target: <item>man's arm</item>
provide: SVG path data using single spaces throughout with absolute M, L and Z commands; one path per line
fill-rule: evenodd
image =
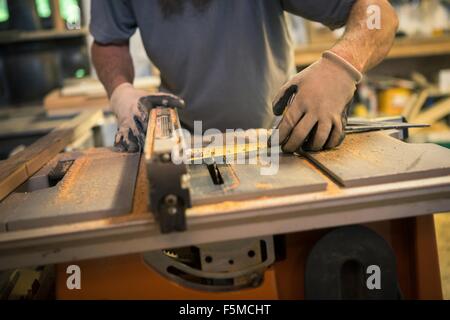
M 119 44 L 112 44 L 104 45 L 94 42 L 91 51 L 93 63 L 99 79 L 104 86 L 110 98 L 115 88 L 116 88 L 123 83 L 133 83 L 134 77 L 134 69 L 132 60 L 129 49 L 129 43 Z
M 115 145 L 119 151 L 138 152 L 143 150 L 144 146 L 148 117 L 148 112 L 139 102 L 142 97 L 149 95 L 149 92 L 134 88 L 132 84 L 134 79 L 134 70 L 131 55 L 130 55 L 128 42 L 123 44 L 110 44 L 104 45 L 94 42 L 92 49 L 92 59 L 98 75 L 108 94 L 112 111 L 116 114 L 118 121 L 118 130 L 115 137 Z M 177 97 L 166 93 L 153 94 L 153 101 L 163 100 L 168 101 L 169 105 L 175 107 L 184 105 L 184 101 Z
M 101 44 L 94 42 L 92 46 L 92 60 L 97 72 L 98 77 L 104 86 L 110 100 L 111 110 L 116 114 L 118 121 L 118 131 L 115 138 L 115 146 L 121 151 L 137 152 L 142 150 L 144 144 L 147 118 L 147 112 L 139 104 L 139 99 L 149 94 L 145 91 L 135 89 L 132 84 L 134 79 L 134 69 L 128 43 L 120 44 Z
M 345 32 L 343 36 L 331 50 L 350 63 L 361 72 L 365 72 L 379 63 L 388 53 L 393 43 L 398 25 L 398 18 L 394 10 L 387 0 L 358 0 L 353 6 L 348 19 Z M 369 28 L 368 23 L 369 16 L 367 11 L 370 6 L 377 6 L 380 10 L 380 28 Z
M 284 152 L 294 152 L 300 149 L 316 151 L 338 146 L 344 140 L 347 115 L 347 109 L 356 89 L 356 85 L 362 78 L 362 72 L 366 71 L 381 61 L 385 57 L 392 45 L 398 22 L 395 12 L 387 0 L 357 0 L 353 5 L 348 16 L 346 30 L 344 35 L 331 50 L 324 52 L 321 59 L 296 75 L 282 87 L 274 101 L 274 111 L 279 114 L 289 102 L 278 127 L 280 143 Z M 368 13 L 368 8 L 373 5 L 378 6 L 380 14 L 380 29 L 372 28 L 368 21 L 371 17 Z M 296 93 L 295 98 L 289 99 L 292 92 Z

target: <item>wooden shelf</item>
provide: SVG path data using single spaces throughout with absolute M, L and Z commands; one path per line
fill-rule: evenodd
M 85 36 L 89 33 L 87 28 L 83 28 L 78 30 L 50 30 L 28 31 L 4 31 L 0 32 L 0 44 L 7 44 L 32 41 L 51 40 L 71 38 Z
M 443 36 L 441 37 L 413 38 L 402 38 L 396 39 L 392 48 L 387 57 L 387 59 L 397 58 L 420 57 L 424 56 L 445 55 L 450 54 L 450 36 Z M 297 66 L 308 65 L 319 59 L 322 52 L 332 47 L 333 43 L 318 43 L 316 44 L 310 44 L 298 46 L 295 51 L 295 62 Z

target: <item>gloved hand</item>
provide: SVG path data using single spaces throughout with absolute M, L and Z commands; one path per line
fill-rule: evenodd
M 280 144 L 284 152 L 294 152 L 300 149 L 313 151 L 317 151 L 338 146 L 344 140 L 347 115 L 347 107 L 351 100 L 356 89 L 356 84 L 361 80 L 362 76 L 360 72 L 348 62 L 336 54 L 330 51 L 323 52 L 322 58 L 295 76 L 283 86 L 274 101 L 273 110 L 276 115 L 284 115 L 278 126 Z
M 149 93 L 143 90 L 135 89 L 131 83 L 123 83 L 114 89 L 110 101 L 112 110 L 117 117 L 118 123 L 118 130 L 115 137 L 115 147 L 121 152 L 138 152 L 142 150 L 144 145 L 146 129 L 147 129 L 148 113 L 139 102 L 140 98 L 148 95 Z
M 118 130 L 115 137 L 115 146 L 119 152 L 141 152 L 144 148 L 148 119 L 148 114 L 149 110 L 152 106 L 161 105 L 173 107 L 183 107 L 185 102 L 178 97 L 167 93 L 158 93 L 150 94 L 143 90 L 135 89 L 131 83 L 123 83 L 114 90 L 111 96 L 111 108 L 116 115 L 118 120 Z M 144 106 L 140 98 L 146 97 Z

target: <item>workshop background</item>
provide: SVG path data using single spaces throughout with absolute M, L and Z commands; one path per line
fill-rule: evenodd
M 103 88 L 96 78 L 89 55 L 89 48 L 92 38 L 88 33 L 90 0 L 0 0 L 0 160 L 10 157 L 34 142 L 77 111 L 98 109 L 103 111 L 103 117 L 93 134 L 81 137 L 79 141 L 71 145 L 73 149 L 97 146 L 111 146 L 116 128 L 115 118 L 109 111 L 107 98 Z M 369 72 L 359 86 L 351 111 L 353 116 L 371 118 L 383 116 L 403 116 L 410 122 L 431 124 L 429 128 L 411 131 L 409 142 L 432 142 L 450 148 L 450 116 L 449 112 L 450 82 L 450 0 L 436 0 L 410 1 L 393 1 L 399 17 L 400 25 L 394 45 L 385 61 Z M 295 60 L 299 70 L 314 62 L 343 33 L 342 29 L 331 31 L 319 24 L 310 22 L 298 17 L 289 16 L 295 48 Z M 159 82 L 158 71 L 148 59 L 138 33 L 131 40 L 131 49 L 136 71 L 136 85 L 141 88 L 156 92 Z M 440 214 L 435 217 L 443 292 L 446 299 L 450 299 L 450 214 Z M 10 298 L 26 297 L 30 293 L 27 289 L 42 270 L 24 270 L 15 270 L 16 280 L 14 290 L 7 291 Z M 0 298 L 8 289 L 2 286 L 13 277 L 10 273 L 0 277 Z

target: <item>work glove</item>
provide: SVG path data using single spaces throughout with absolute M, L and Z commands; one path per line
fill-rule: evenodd
M 147 91 L 135 89 L 131 83 L 123 83 L 116 88 L 111 96 L 111 107 L 118 120 L 118 130 L 115 137 L 115 146 L 118 152 L 140 152 L 144 149 L 148 120 L 148 113 L 151 108 L 155 106 L 162 106 L 177 107 L 184 106 L 184 101 L 178 97 L 167 93 L 159 93 L 149 94 Z
M 360 82 L 362 77 L 361 73 L 347 61 L 331 51 L 325 51 L 320 59 L 296 75 L 282 87 L 274 100 L 273 109 L 275 115 L 283 115 L 278 127 L 279 131 L 279 142 L 284 152 L 295 152 L 301 149 L 307 151 L 317 151 L 336 147 L 342 142 L 345 136 L 345 129 L 347 118 L 347 110 L 356 89 L 356 84 Z
M 111 107 L 117 118 L 118 122 L 118 130 L 115 137 L 115 146 L 119 152 L 139 152 L 143 149 L 148 118 L 148 112 L 139 102 L 140 98 L 148 95 L 147 91 L 135 89 L 131 83 L 123 83 L 114 89 L 110 99 Z

